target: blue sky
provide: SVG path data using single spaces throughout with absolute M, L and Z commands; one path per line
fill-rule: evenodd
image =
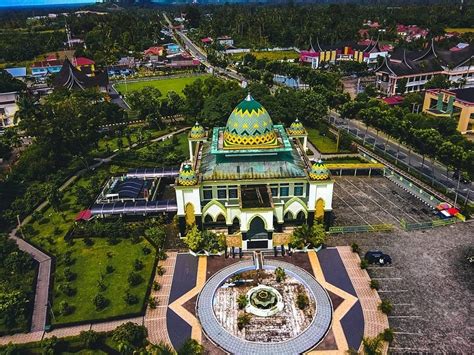
M 59 4 L 61 5 L 72 4 L 95 3 L 95 0 L 0 0 L 0 7 L 24 6 L 41 5 L 55 5 Z

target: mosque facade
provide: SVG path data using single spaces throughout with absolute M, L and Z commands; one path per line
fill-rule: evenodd
M 333 185 L 329 171 L 321 161 L 312 164 L 306 154 L 307 133 L 302 123 L 297 120 L 287 128 L 282 125 L 274 124 L 266 109 L 249 95 L 231 112 L 225 127 L 216 127 L 208 132 L 198 123 L 193 126 L 189 134 L 189 160 L 182 163 L 175 187 L 176 193 L 178 223 L 181 236 L 184 236 L 188 227 L 195 224 L 201 229 L 221 230 L 231 235 L 241 236 L 241 249 L 266 249 L 276 246 L 275 235 L 297 225 L 319 223 L 330 224 L 332 217 L 332 207 Z

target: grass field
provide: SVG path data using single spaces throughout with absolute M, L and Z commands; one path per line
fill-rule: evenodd
M 308 138 L 311 143 L 322 153 L 338 153 L 336 141 L 330 137 L 321 135 L 319 131 L 318 130 L 313 128 L 309 128 L 308 130 L 307 128 L 308 134 Z
M 295 59 L 299 57 L 299 53 L 295 51 L 289 50 L 285 50 L 287 51 L 255 51 L 249 52 L 256 57 L 256 59 L 278 60 L 289 59 Z M 246 53 L 238 53 L 231 56 L 235 59 L 239 60 L 243 58 Z
M 33 232 L 28 231 L 29 238 L 37 245 L 56 257 L 56 269 L 54 275 L 53 304 L 54 319 L 51 321 L 56 324 L 99 319 L 131 313 L 139 312 L 143 303 L 148 280 L 151 275 L 154 257 L 153 253 L 144 256 L 142 249 L 145 245 L 153 248 L 144 240 L 134 245 L 128 240 L 121 240 L 117 245 L 109 245 L 106 239 L 100 238 L 93 238 L 93 245 L 87 247 L 82 239 L 74 239 L 72 246 L 67 243 L 64 237 L 74 222 L 75 215 L 84 207 L 81 203 L 76 188 L 80 186 L 91 189 L 91 184 L 101 184 L 105 177 L 118 172 L 119 168 L 112 166 L 108 169 L 104 168 L 96 170 L 94 174 L 89 176 L 80 178 L 74 185 L 66 190 L 63 199 L 63 203 L 59 212 L 54 211 L 51 207 L 47 209 L 31 225 Z M 130 306 L 125 303 L 123 296 L 129 287 L 127 281 L 128 275 L 132 268 L 132 264 L 135 259 L 140 259 L 145 267 L 139 271 L 144 281 L 137 286 L 130 289 L 130 293 L 136 295 L 139 299 L 138 303 Z M 109 300 L 110 304 L 100 312 L 96 312 L 92 300 L 98 292 L 98 280 L 104 274 L 104 282 L 107 287 L 102 293 Z M 76 294 L 72 296 L 67 296 L 58 290 L 58 285 L 65 282 L 64 277 L 64 270 L 67 266 L 77 277 L 71 282 L 71 286 L 77 290 Z M 60 314 L 59 309 L 61 301 L 67 301 L 74 310 L 72 314 L 66 316 Z M 68 266 L 64 262 L 65 251 L 70 251 L 73 264 Z M 105 267 L 110 264 L 116 269 L 112 274 L 106 274 Z
M 474 28 L 445 28 L 445 32 L 454 32 L 461 33 L 474 32 Z
M 166 96 L 169 91 L 174 91 L 181 94 L 185 86 L 191 83 L 200 78 L 203 79 L 210 75 L 200 75 L 198 76 L 191 76 L 168 78 L 143 81 L 130 82 L 117 84 L 115 86 L 116 90 L 125 95 L 130 92 L 142 90 L 145 87 L 150 86 L 159 89 L 162 94 L 162 96 Z

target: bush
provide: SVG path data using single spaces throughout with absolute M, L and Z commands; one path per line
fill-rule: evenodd
M 150 308 L 152 309 L 156 309 L 156 306 L 157 308 L 159 302 L 158 301 L 156 298 L 157 297 L 150 297 L 148 303 Z
M 309 299 L 306 293 L 299 292 L 297 296 L 296 303 L 299 309 L 303 310 L 308 307 L 309 303 Z
M 132 235 L 131 240 L 131 241 L 133 244 L 137 244 L 139 243 L 141 239 L 140 236 L 136 235 Z
M 95 306 L 97 311 L 98 311 L 102 310 L 108 306 L 109 302 L 103 295 L 99 293 L 93 299 L 93 303 Z
M 160 276 L 163 276 L 165 272 L 165 268 L 161 265 L 158 265 L 156 269 L 156 274 Z
M 357 253 L 361 252 L 360 251 L 360 248 L 358 244 L 354 242 L 354 243 L 351 244 L 351 246 L 352 252 Z
M 279 267 L 278 266 L 275 270 L 276 281 L 280 283 L 281 282 L 285 280 L 286 276 L 285 270 L 283 268 Z
M 367 268 L 369 264 L 367 260 L 366 259 L 362 259 L 360 263 L 360 268 L 363 269 L 367 269 Z
M 101 292 L 106 290 L 107 289 L 107 285 L 104 282 L 102 278 L 100 278 L 97 282 L 97 286 L 99 291 Z
M 141 275 L 137 273 L 132 271 L 129 275 L 128 278 L 128 282 L 131 287 L 136 286 L 142 282 L 143 282 L 143 279 Z
M 112 336 L 112 340 L 116 343 L 120 344 L 121 343 L 129 344 L 135 347 L 142 347 L 146 342 L 147 335 L 148 335 L 146 327 L 142 326 L 136 324 L 131 322 L 126 323 L 121 325 L 114 330 Z
M 155 291 L 159 291 L 161 289 L 161 285 L 156 281 L 154 281 L 153 284 L 153 290 Z
M 111 265 L 107 265 L 106 268 L 106 273 L 109 274 L 113 273 L 115 270 L 115 268 Z
M 43 354 L 55 354 L 58 346 L 59 342 L 58 338 L 55 336 L 50 337 L 52 338 L 43 339 L 41 342 L 42 355 Z
M 248 303 L 247 298 L 245 294 L 240 294 L 237 299 L 238 308 L 240 309 L 244 309 Z
M 159 250 L 157 254 L 158 261 L 159 260 L 166 260 L 168 256 L 167 255 L 165 251 L 163 250 Z
M 76 278 L 77 274 L 71 271 L 72 270 L 68 267 L 66 267 L 63 272 L 63 275 L 66 281 L 72 281 Z
M 203 345 L 199 344 L 195 339 L 188 339 L 177 352 L 178 355 L 199 355 L 204 354 L 204 349 Z
M 75 295 L 77 291 L 76 288 L 72 287 L 71 284 L 72 283 L 66 282 L 64 283 L 59 284 L 58 289 L 58 290 L 64 294 L 69 297 L 71 297 Z
M 136 295 L 132 294 L 127 290 L 124 296 L 124 301 L 129 305 L 137 304 L 138 302 L 138 297 Z
M 369 284 L 371 289 L 379 290 L 379 282 L 376 280 L 371 280 Z
M 114 245 L 118 244 L 119 241 L 116 235 L 111 235 L 107 236 L 107 241 L 109 245 Z
M 363 346 L 364 354 L 369 355 L 380 355 L 381 353 L 380 348 L 381 350 L 382 344 L 382 340 L 378 335 L 377 337 L 371 338 L 363 338 Z
M 61 301 L 60 304 L 59 311 L 61 314 L 62 315 L 66 316 L 72 313 L 73 313 L 73 307 L 71 307 L 67 301 Z
M 389 300 L 382 300 L 378 307 L 379 310 L 385 314 L 389 315 L 391 312 L 393 308 L 393 306 Z
M 381 334 L 383 340 L 388 342 L 391 343 L 394 339 L 394 333 L 393 329 L 390 328 L 386 328 Z
M 79 337 L 85 348 L 90 349 L 96 349 L 100 347 L 103 343 L 104 339 L 103 335 L 99 333 L 92 330 L 87 330 L 89 331 L 81 331 Z
M 134 270 L 139 271 L 143 269 L 144 265 L 142 261 L 138 259 L 135 259 L 133 263 Z
M 151 253 L 151 249 L 146 246 L 145 245 L 142 249 L 144 255 L 149 255 Z
M 72 253 L 69 251 L 67 251 L 64 256 L 64 263 L 66 266 L 70 266 L 74 264 L 75 260 L 75 259 L 72 258 Z
M 246 313 L 243 313 L 239 315 L 237 319 L 237 325 L 239 330 L 241 330 L 247 325 L 250 323 L 251 318 L 250 314 Z

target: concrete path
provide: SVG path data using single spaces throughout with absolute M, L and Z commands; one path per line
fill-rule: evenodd
M 167 311 L 172 282 L 176 263 L 177 253 L 175 252 L 170 252 L 167 259 L 159 261 L 159 265 L 163 266 L 165 270 L 164 275 L 160 276 L 156 274 L 154 280 L 161 285 L 160 291 L 154 291 L 153 288 L 149 297 L 155 297 L 158 302 L 157 308 L 152 309 L 148 306 L 144 319 L 144 325 L 147 327 L 149 335 L 149 341 L 154 344 L 157 344 L 163 342 L 171 346 L 172 344 L 168 334 L 166 318 Z
M 21 236 L 21 232 L 16 227 L 10 232 L 9 237 L 17 243 L 19 249 L 31 255 L 39 264 L 38 276 L 36 286 L 31 328 L 29 333 L 0 337 L 0 344 L 8 344 L 10 341 L 16 343 L 22 343 L 41 340 L 45 329 L 48 309 L 48 299 L 50 284 L 52 262 L 51 257 L 44 253 L 28 242 L 21 238 L 17 237 L 17 231 Z M 72 176 L 59 187 L 60 192 L 64 190 L 75 182 L 87 169 L 82 169 Z M 151 140 L 151 142 L 162 141 L 169 139 L 174 135 L 181 133 L 190 128 L 188 126 L 178 130 Z M 102 159 L 98 159 L 97 163 L 90 166 L 89 169 L 95 169 L 103 164 L 111 161 L 118 153 L 116 152 L 110 156 Z M 41 211 L 48 206 L 48 201 L 44 200 L 34 211 Z M 20 227 L 31 221 L 31 213 L 20 223 Z M 127 149 L 137 147 L 136 143 Z M 114 324 L 115 322 L 105 324 Z M 95 327 L 91 324 L 90 327 Z

